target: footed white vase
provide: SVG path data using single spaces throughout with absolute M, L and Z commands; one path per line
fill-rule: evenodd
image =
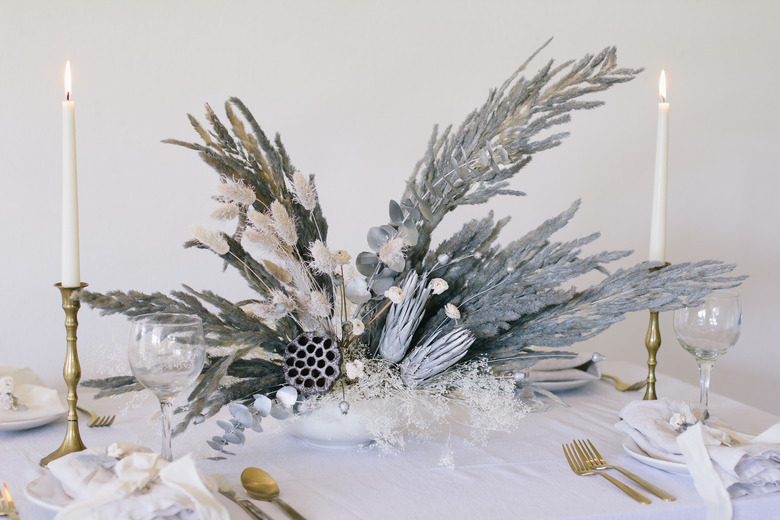
M 337 450 L 353 449 L 369 445 L 373 441 L 373 437 L 366 428 L 363 417 L 358 410 L 350 409 L 346 415 L 342 413 L 337 404 L 329 404 L 306 413 L 287 422 L 287 431 L 308 445 L 319 448 Z

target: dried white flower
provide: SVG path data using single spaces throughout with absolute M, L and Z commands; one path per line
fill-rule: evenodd
M 293 247 L 297 242 L 298 238 L 296 226 L 294 219 L 289 214 L 283 205 L 276 200 L 272 202 L 270 207 L 272 220 L 272 226 L 274 230 L 282 240 L 282 241 Z
M 399 272 L 403 271 L 405 263 L 405 259 L 403 250 L 404 246 L 403 240 L 399 237 L 398 237 L 391 240 L 380 249 L 379 253 L 379 257 L 382 262 L 395 271 Z
M 448 283 L 444 279 L 440 278 L 434 278 L 431 282 L 431 288 L 434 295 L 439 295 L 446 291 L 449 287 Z
M 402 290 L 400 287 L 395 286 L 388 288 L 388 290 L 384 292 L 384 296 L 391 300 L 394 304 L 398 304 L 402 303 L 404 299 L 404 295 Z
M 0 394 L 5 394 L 5 393 L 9 394 L 14 392 L 15 388 L 15 382 L 12 376 L 5 376 L 0 379 Z
M 294 200 L 309 211 L 313 211 L 317 204 L 317 194 L 313 183 L 309 183 L 308 179 L 303 174 L 297 171 L 293 175 L 293 181 L 292 188 Z
M 239 207 L 235 203 L 230 202 L 226 203 L 219 203 L 212 211 L 210 215 L 212 219 L 224 221 L 231 220 L 238 217 L 239 211 Z
M 330 316 L 331 308 L 330 301 L 327 295 L 321 291 L 313 291 L 309 294 L 308 309 L 313 316 L 324 318 Z
M 360 360 L 355 360 L 345 364 L 346 375 L 349 379 L 354 380 L 364 376 L 364 363 Z
M 355 318 L 350 320 L 352 327 L 351 332 L 353 336 L 360 336 L 365 330 L 365 326 L 362 320 Z
M 447 303 L 445 306 L 445 313 L 448 317 L 452 319 L 457 320 L 461 318 L 461 314 L 457 306 L 451 303 Z
M 253 190 L 245 185 L 241 182 L 235 183 L 228 181 L 218 184 L 217 191 L 224 197 L 231 201 L 245 206 L 249 206 L 255 202 L 256 196 Z
M 350 263 L 351 259 L 351 255 L 347 251 L 343 250 L 337 250 L 334 254 L 339 265 L 346 265 Z
M 210 249 L 220 255 L 226 255 L 229 251 L 229 244 L 222 233 L 209 231 L 199 226 L 192 225 L 190 228 L 191 233 L 197 240 Z
M 276 391 L 276 398 L 283 406 L 288 408 L 293 406 L 297 402 L 298 393 L 296 389 L 290 386 L 285 386 Z
M 15 410 L 15 400 L 13 396 L 9 393 L 0 393 L 0 410 L 4 411 Z
M 330 274 L 336 271 L 340 265 L 335 254 L 331 252 L 328 248 L 322 241 L 318 239 L 311 245 L 310 252 L 312 259 L 310 264 L 314 272 L 317 273 Z

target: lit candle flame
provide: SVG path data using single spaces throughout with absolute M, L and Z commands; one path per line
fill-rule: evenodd
M 71 69 L 69 60 L 66 61 L 65 78 L 65 88 L 66 100 L 69 100 L 71 91 Z
M 662 69 L 660 76 L 659 83 L 659 95 L 662 102 L 666 102 L 667 91 L 666 86 L 666 80 L 665 71 Z

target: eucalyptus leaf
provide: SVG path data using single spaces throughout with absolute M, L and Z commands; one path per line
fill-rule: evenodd
M 372 276 L 375 272 L 380 263 L 378 255 L 372 252 L 362 252 L 356 257 L 355 265 L 358 272 L 362 275 L 368 277 Z
M 392 238 L 393 233 L 384 226 L 380 226 L 376 227 L 371 227 L 367 234 L 367 241 L 370 248 L 375 251 L 380 251 Z
M 361 278 L 355 278 L 345 287 L 345 293 L 348 300 L 353 303 L 358 305 L 366 302 L 370 300 L 371 296 L 368 286 L 365 280 Z
M 394 225 L 399 226 L 403 224 L 404 220 L 404 215 L 400 205 L 394 200 L 389 200 L 389 216 L 391 221 Z

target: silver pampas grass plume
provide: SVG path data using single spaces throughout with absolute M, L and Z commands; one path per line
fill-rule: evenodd
M 475 339 L 474 335 L 467 329 L 459 327 L 439 337 L 441 331 L 437 331 L 422 344 L 414 348 L 400 366 L 400 374 L 405 384 L 411 387 L 417 387 L 425 385 L 447 370 L 464 356 Z

